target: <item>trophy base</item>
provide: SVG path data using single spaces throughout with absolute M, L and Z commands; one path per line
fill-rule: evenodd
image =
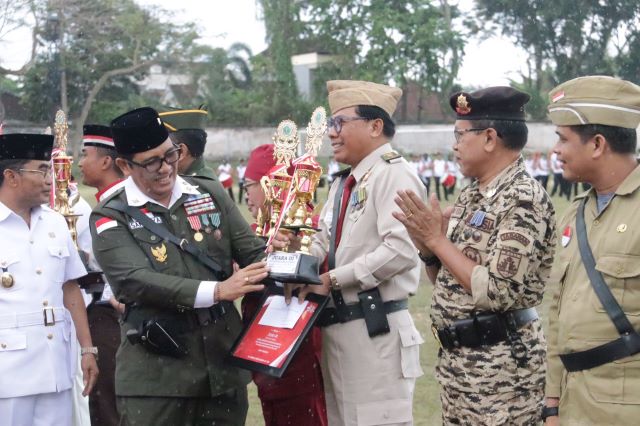
M 322 284 L 319 274 L 319 261 L 316 257 L 302 253 L 274 252 L 267 256 L 267 264 L 270 269 L 266 283 L 273 282 L 305 284 L 313 284 L 318 285 Z

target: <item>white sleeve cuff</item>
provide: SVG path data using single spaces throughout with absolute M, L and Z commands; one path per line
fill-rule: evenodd
M 218 282 L 214 281 L 202 281 L 199 286 L 196 295 L 194 304 L 194 308 L 207 308 L 212 306 L 216 302 L 214 299 L 215 288 Z

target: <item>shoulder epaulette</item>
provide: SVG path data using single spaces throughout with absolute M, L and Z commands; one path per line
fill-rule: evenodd
M 351 173 L 351 168 L 349 167 L 332 174 L 332 177 L 336 178 L 339 177 L 345 176 Z
M 402 155 L 395 151 L 391 151 L 381 155 L 382 159 L 388 163 L 392 163 L 394 159 L 395 160 L 402 158 Z

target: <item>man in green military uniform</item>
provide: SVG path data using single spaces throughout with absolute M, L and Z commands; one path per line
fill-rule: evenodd
M 116 391 L 122 424 L 163 425 L 218 424 L 244 425 L 247 409 L 246 386 L 250 379 L 249 374 L 228 365 L 224 359 L 242 327 L 239 314 L 231 301 L 249 292 L 262 290 L 260 283 L 267 273 L 265 262 L 258 262 L 263 256 L 264 246 L 218 184 L 207 179 L 176 176 L 181 149 L 172 142 L 156 111 L 150 108 L 141 108 L 117 117 L 111 124 L 115 146 L 119 156 L 116 163 L 128 177 L 120 190 L 105 199 L 95 208 L 90 220 L 95 256 L 106 275 L 118 300 L 127 305 L 122 324 L 122 341 L 117 355 Z M 243 268 L 233 274 L 232 264 L 235 260 Z
M 636 129 L 640 123 L 640 87 L 627 81 L 605 76 L 590 76 L 569 80 L 550 91 L 551 102 L 548 108 L 558 136 L 554 151 L 562 165 L 564 178 L 572 182 L 587 182 L 593 187 L 575 199 L 559 223 L 560 240 L 550 282 L 555 291 L 549 319 L 548 366 L 546 381 L 546 406 L 542 412 L 548 425 L 631 425 L 640 422 L 640 303 L 640 222 L 637 211 L 640 201 L 640 171 L 635 156 L 637 141 Z
M 208 111 L 202 106 L 197 109 L 178 109 L 159 113 L 165 127 L 169 130 L 171 140 L 182 149 L 182 155 L 178 163 L 178 171 L 179 175 L 205 177 L 213 180 L 217 180 L 217 175 L 211 168 L 207 166 L 203 156 L 207 139 L 207 134 L 205 130 Z

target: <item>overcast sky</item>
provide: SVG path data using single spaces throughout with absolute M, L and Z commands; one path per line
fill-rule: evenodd
M 177 20 L 196 22 L 201 28 L 201 43 L 225 48 L 235 42 L 247 43 L 256 54 L 266 48 L 264 25 L 258 18 L 255 0 L 135 0 L 141 4 L 147 6 L 158 5 L 164 9 L 175 11 Z M 520 80 L 517 73 L 527 59 L 523 51 L 515 47 L 512 42 L 500 37 L 494 37 L 481 43 L 471 39 L 465 50 L 463 66 L 459 74 L 459 81 L 465 86 L 484 86 L 508 84 L 509 78 Z M 15 32 L 12 37 L 0 43 L 0 62 L 4 67 L 19 68 L 27 59 L 29 44 L 29 32 Z M 465 10 L 471 7 L 471 0 L 460 0 L 461 5 Z

